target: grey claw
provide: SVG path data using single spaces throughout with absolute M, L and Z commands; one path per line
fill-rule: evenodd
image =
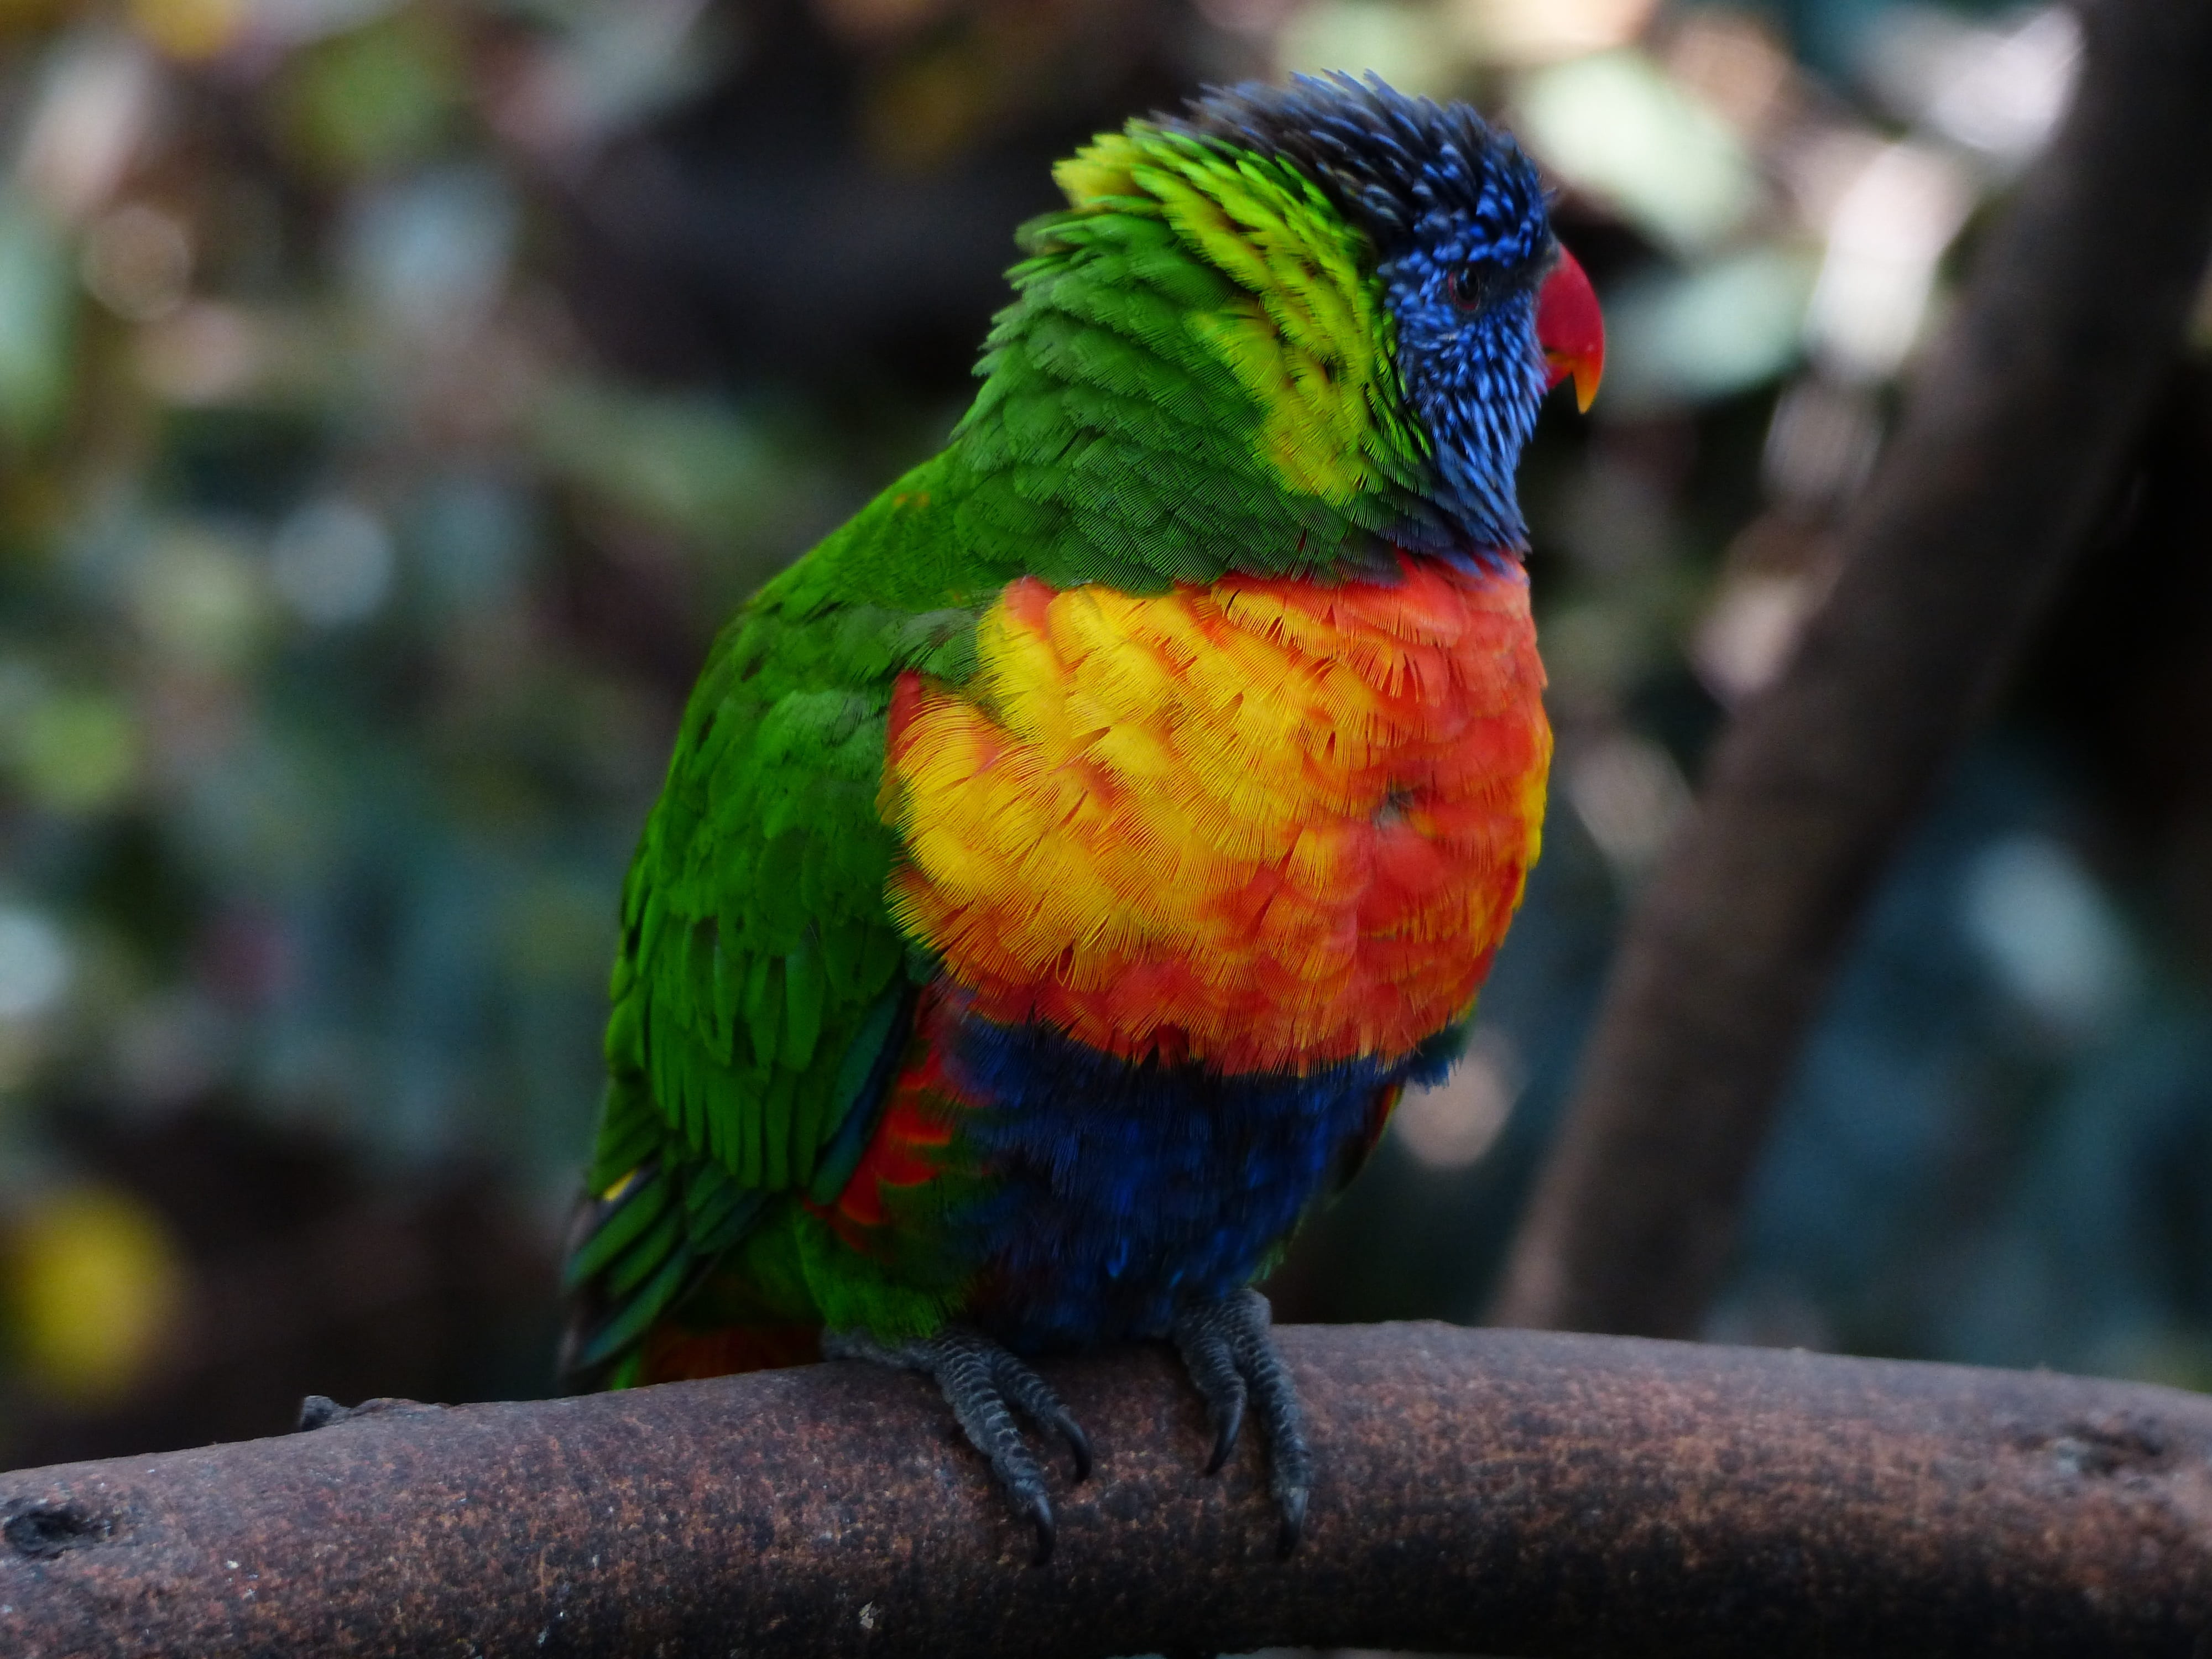
M 1184 1361 L 1186 1369 L 1206 1404 L 1209 1421 L 1215 1431 L 1215 1443 L 1205 1473 L 1218 1474 L 1233 1451 L 1240 1436 L 1247 1402 L 1247 1385 L 1227 1334 L 1227 1324 L 1218 1304 L 1209 1304 L 1179 1313 L 1170 1333 Z
M 1286 1559 L 1295 1553 L 1303 1537 L 1309 1496 L 1308 1490 L 1302 1486 L 1289 1489 L 1278 1494 L 1280 1517 L 1277 1541 L 1278 1559 Z
M 1218 1417 L 1215 1443 L 1205 1471 L 1209 1476 L 1218 1474 L 1232 1453 L 1239 1439 L 1243 1420 L 1245 1402 L 1241 1389 L 1237 1395 L 1231 1400 Z
M 1045 1490 L 1043 1470 L 1012 1415 L 1017 1410 L 1039 1427 L 1065 1437 L 1072 1450 L 1077 1480 L 1089 1474 L 1092 1456 L 1088 1439 L 1052 1390 L 1034 1370 L 999 1343 L 976 1331 L 951 1327 L 934 1336 L 888 1346 L 856 1330 L 825 1332 L 822 1349 L 826 1358 L 860 1360 L 923 1373 L 937 1383 L 969 1443 L 983 1455 L 1016 1511 L 1030 1521 L 1037 1535 L 1031 1564 L 1041 1567 L 1051 1559 L 1056 1542 L 1055 1520 Z
M 1208 1474 L 1220 1469 L 1237 1443 L 1249 1403 L 1256 1411 L 1268 1443 L 1270 1486 L 1279 1512 L 1278 1553 L 1287 1557 L 1303 1536 L 1312 1479 L 1312 1462 L 1293 1383 L 1271 1337 L 1271 1310 L 1261 1294 L 1248 1289 L 1217 1301 L 1188 1307 L 1177 1315 L 1170 1333 L 1206 1403 L 1217 1435 Z
M 1093 1453 L 1087 1437 L 1073 1419 L 1064 1414 L 1054 1425 L 1069 1443 L 1073 1460 L 1073 1478 L 1077 1483 L 1086 1480 L 1091 1472 L 1093 1465 Z
M 993 1357 L 993 1379 L 1003 1395 L 1038 1426 L 1057 1434 L 1067 1442 L 1073 1456 L 1073 1479 L 1079 1482 L 1088 1477 L 1092 1465 L 1092 1452 L 1086 1436 L 1050 1388 L 1035 1371 L 1013 1354 L 1001 1348 Z
M 1036 1540 L 1030 1562 L 1032 1568 L 1041 1568 L 1050 1563 L 1056 1544 L 1056 1529 L 1054 1519 L 1048 1498 L 1040 1493 L 1035 1495 L 1028 1505 L 1028 1511 L 1036 1531 Z

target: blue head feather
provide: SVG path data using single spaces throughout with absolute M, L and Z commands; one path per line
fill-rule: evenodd
M 1287 88 L 1252 83 L 1212 92 L 1193 104 L 1184 128 L 1289 161 L 1312 177 L 1374 245 L 1386 305 L 1397 329 L 1394 356 L 1406 397 L 1434 449 L 1436 505 L 1474 547 L 1521 552 L 1528 543 L 1513 475 L 1548 383 L 1535 331 L 1535 291 L 1556 254 L 1545 196 L 1534 166 L 1509 136 L 1493 131 L 1468 106 L 1405 97 L 1371 76 L 1364 83 L 1342 74 L 1294 77 Z

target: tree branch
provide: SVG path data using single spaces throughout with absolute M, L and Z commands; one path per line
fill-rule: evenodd
M 1289 1565 L 1273 1559 L 1273 1517 L 1249 1446 L 1215 1480 L 1198 1473 L 1208 1438 L 1197 1399 L 1156 1348 L 1050 1368 L 1103 1455 L 1090 1484 L 1061 1492 L 1060 1554 L 1043 1571 L 1024 1565 L 1030 1542 L 921 1379 L 829 1365 L 554 1402 L 386 1410 L 290 1437 L 0 1475 L 0 1651 L 45 1659 L 360 1653 L 404 1656 L 969 1656 L 1246 1650 L 1280 1643 L 1564 1655 L 2186 1654 L 2212 1623 L 2212 1401 L 2170 1390 L 2056 1376 L 1599 1338 L 1400 1326 L 1285 1330 L 1322 1470 L 1305 1547 Z
M 1625 937 L 1582 1079 L 1508 1268 L 1496 1318 L 1522 1326 L 1692 1335 L 1726 1264 L 1740 1203 L 1781 1090 L 1848 935 L 1889 854 L 2014 659 L 2069 559 L 2089 539 L 2172 360 L 2212 244 L 2212 7 L 2203 0 L 2102 0 L 2084 9 L 2087 59 L 2071 115 L 1981 252 L 1964 306 L 1924 369 L 1867 496 L 1844 528 L 1841 577 L 1778 684 L 1745 712 L 1717 748 L 1696 822 L 1670 848 Z

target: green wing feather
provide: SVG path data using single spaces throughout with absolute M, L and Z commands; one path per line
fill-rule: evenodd
M 586 1199 L 566 1273 L 574 1314 L 562 1368 L 574 1383 L 596 1385 L 779 1195 L 822 1187 L 857 1163 L 864 1139 L 854 1121 L 906 1029 L 905 946 L 883 902 L 895 842 L 876 813 L 890 688 L 903 668 L 959 680 L 972 671 L 975 611 L 943 606 L 920 614 L 839 597 L 822 579 L 858 541 L 927 538 L 929 516 L 893 504 L 862 516 L 757 596 L 716 641 L 682 722 L 662 794 L 649 817 L 626 882 L 606 1042 L 609 1080 Z

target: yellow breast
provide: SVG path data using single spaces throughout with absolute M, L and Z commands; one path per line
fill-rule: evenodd
M 889 894 L 900 925 L 937 952 L 988 1018 L 1049 1021 L 1093 1047 L 1132 1058 L 1199 1059 L 1224 1072 L 1309 1070 L 1339 1060 L 1398 1056 L 1468 1012 L 1538 852 L 1550 742 L 1524 574 L 1510 562 L 1468 570 L 1406 557 L 1397 581 L 1337 584 L 1238 578 L 1149 598 L 1017 580 L 981 623 L 977 676 L 957 689 L 905 677 L 894 698 L 882 810 L 905 844 Z

